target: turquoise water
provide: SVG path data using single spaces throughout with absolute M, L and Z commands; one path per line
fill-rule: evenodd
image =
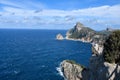
M 91 45 L 88 43 L 84 43 L 77 41 L 70 41 L 66 40 L 60 41 L 56 40 L 55 38 L 58 33 L 62 33 L 64 36 L 66 32 L 65 30 L 29 30 L 5 29 L 1 29 L 0 32 L 0 80 L 63 80 L 63 77 L 61 77 L 56 69 L 56 67 L 58 67 L 61 61 L 62 61 L 65 59 L 71 59 L 76 61 L 79 63 L 87 66 L 89 63 L 89 59 L 91 55 Z

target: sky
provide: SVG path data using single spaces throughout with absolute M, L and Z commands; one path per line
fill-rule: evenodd
M 120 0 L 0 0 L 0 28 L 8 28 L 13 29 L 11 28 L 24 29 L 69 29 L 73 27 L 77 23 L 75 22 L 80 22 L 84 24 L 87 27 L 89 27 L 96 30 L 102 30 L 108 28 L 106 27 L 113 28 L 120 28 Z

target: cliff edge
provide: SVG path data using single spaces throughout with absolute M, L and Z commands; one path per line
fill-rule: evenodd
M 77 80 L 82 79 L 82 74 L 81 73 L 84 68 L 84 67 L 77 63 L 71 60 L 64 60 L 61 64 L 61 70 L 63 73 L 65 79 L 68 80 Z

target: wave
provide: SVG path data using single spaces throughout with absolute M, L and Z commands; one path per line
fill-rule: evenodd
M 56 67 L 56 69 L 60 75 L 60 76 L 64 77 L 63 73 L 60 66 L 58 67 Z
M 56 68 L 57 72 L 58 70 L 59 75 L 63 77 L 65 79 L 63 80 L 67 80 L 64 76 L 64 75 L 62 71 L 61 66 L 57 67 Z

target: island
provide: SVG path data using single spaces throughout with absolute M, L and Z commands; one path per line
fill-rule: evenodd
M 56 39 L 59 40 L 63 40 L 65 38 L 60 34 L 61 33 L 57 34 Z

